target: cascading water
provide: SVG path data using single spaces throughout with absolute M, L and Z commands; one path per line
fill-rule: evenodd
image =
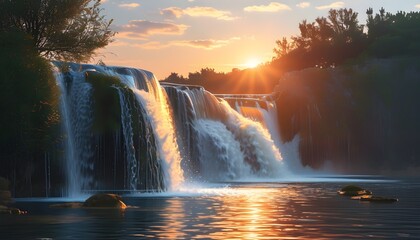
M 128 184 L 130 190 L 137 190 L 137 184 L 139 171 L 138 170 L 138 166 L 135 153 L 134 141 L 133 136 L 134 138 L 132 123 L 130 106 L 128 100 L 125 95 L 121 88 L 115 88 L 118 92 L 120 102 L 121 112 L 121 116 L 122 130 L 124 135 L 125 145 L 124 145 L 126 153 L 127 167 L 128 176 L 129 176 L 127 184 Z
M 268 131 L 259 123 L 249 119 L 241 115 L 235 111 L 224 101 L 220 101 L 213 95 L 201 88 L 197 87 L 189 87 L 179 86 L 176 91 L 173 91 L 174 85 L 166 85 L 166 90 L 168 91 L 175 114 L 182 119 L 187 119 L 193 128 L 193 132 L 188 128 L 178 130 L 182 136 L 189 136 L 189 142 L 196 142 L 197 146 L 190 155 L 195 162 L 195 168 L 186 170 L 194 173 L 205 180 L 235 180 L 258 177 L 281 177 L 288 174 L 282 165 L 280 152 L 274 143 Z M 181 104 L 177 101 L 187 98 L 184 96 L 187 95 L 192 104 Z
M 183 173 L 180 165 L 181 159 L 176 140 L 174 129 L 166 100 L 164 102 L 162 97 L 162 102 L 157 102 L 158 98 L 156 98 L 152 95 L 144 91 L 138 90 L 134 90 L 137 98 L 148 111 L 148 116 L 153 126 L 154 133 L 157 138 L 159 154 L 159 156 L 165 160 L 165 168 L 167 169 L 165 179 L 165 186 L 168 186 L 172 190 L 177 189 L 183 181 Z
M 73 196 L 82 191 L 102 190 L 129 191 L 161 191 L 167 189 L 176 189 L 183 180 L 182 170 L 180 166 L 181 159 L 176 141 L 174 129 L 165 93 L 153 75 L 149 72 L 137 69 L 70 64 L 65 73 L 57 72 L 57 79 L 62 91 L 62 102 L 61 109 L 67 145 L 66 152 L 66 173 L 68 177 L 68 195 Z M 113 175 L 114 180 L 110 180 L 109 172 Z M 106 78 L 99 82 L 95 78 Z M 97 119 L 104 116 L 111 119 Z M 118 96 L 113 101 L 113 96 Z M 98 110 L 98 104 L 102 109 Z M 63 67 L 58 63 L 58 67 Z
M 286 143 L 281 140 L 278 122 L 278 111 L 282 109 L 277 108 L 274 101 L 272 101 L 270 95 L 217 95 L 227 101 L 237 112 L 246 117 L 259 122 L 267 129 L 270 134 L 273 141 L 280 151 L 287 168 L 293 172 L 300 172 L 303 170 L 301 164 L 300 164 L 298 147 L 299 143 L 299 136 L 297 136 L 291 141 Z
M 63 125 L 66 135 L 66 149 L 65 160 L 67 167 L 67 179 L 68 183 L 67 194 L 69 196 L 76 196 L 80 194 L 81 190 L 85 188 L 91 183 L 92 179 L 88 177 L 88 175 L 81 173 L 92 170 L 91 159 L 93 152 L 89 141 L 92 137 L 91 130 L 92 123 L 91 98 L 91 86 L 82 80 L 81 74 L 68 75 L 70 74 L 57 73 L 56 75 L 62 92 L 60 105 L 63 121 Z
M 242 177 L 251 175 L 251 168 L 243 162 L 244 158 L 244 155 L 241 149 L 240 143 L 236 140 L 234 135 L 228 130 L 224 124 L 218 121 L 203 119 L 199 119 L 194 122 L 194 126 L 196 131 L 197 139 L 199 143 L 199 154 L 200 164 L 203 170 L 201 172 L 204 179 L 215 181 L 223 181 L 242 178 Z
M 67 143 L 66 154 L 69 196 L 84 190 L 145 191 L 177 190 L 186 178 L 190 181 L 224 181 L 246 179 L 258 177 L 268 177 L 279 178 L 288 174 L 282 162 L 281 154 L 275 144 L 278 140 L 265 127 L 275 132 L 275 124 L 266 120 L 270 117 L 259 108 L 248 110 L 258 117 L 252 120 L 233 110 L 228 103 L 217 98 L 199 86 L 191 87 L 167 84 L 162 88 L 151 72 L 130 68 L 71 64 L 65 73 L 57 73 L 57 78 L 62 91 L 62 104 L 61 108 Z

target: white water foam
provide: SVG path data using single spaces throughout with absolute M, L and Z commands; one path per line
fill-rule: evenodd
M 257 176 L 275 178 L 288 176 L 290 173 L 282 162 L 282 157 L 279 150 L 272 139 L 270 133 L 261 124 L 243 116 L 231 108 L 225 100 L 220 103 L 223 104 L 228 113 L 227 126 L 230 131 L 232 131 L 238 141 L 240 141 L 242 148 L 252 151 L 253 155 L 255 155 L 256 160 L 260 166 L 260 170 L 255 173 Z
M 204 179 L 214 181 L 223 181 L 241 178 L 247 176 L 251 173 L 251 169 L 244 161 L 244 156 L 241 150 L 239 142 L 235 140 L 234 135 L 228 130 L 224 124 L 218 121 L 204 119 L 194 120 L 194 127 L 196 131 L 199 151 L 199 156 L 201 168 L 201 174 Z

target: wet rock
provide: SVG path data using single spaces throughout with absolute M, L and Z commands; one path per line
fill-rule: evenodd
M 372 192 L 368 190 L 362 188 L 358 186 L 353 185 L 349 185 L 342 188 L 342 189 L 338 191 L 338 194 L 346 196 L 350 196 L 352 197 L 357 196 L 368 195 L 372 195 Z
M 89 198 L 84 202 L 82 206 L 86 208 L 109 208 L 124 209 L 128 206 L 123 202 L 121 197 L 115 194 L 95 194 Z
M 392 198 L 377 196 L 364 196 L 360 198 L 360 201 L 374 202 L 381 203 L 389 203 L 398 202 L 398 199 L 396 198 Z
M 83 205 L 83 203 L 79 202 L 70 202 L 68 203 L 63 203 L 55 204 L 48 206 L 51 208 L 81 208 Z
M 0 214 L 17 215 L 27 214 L 27 212 L 16 208 L 11 208 L 1 205 L 0 206 Z

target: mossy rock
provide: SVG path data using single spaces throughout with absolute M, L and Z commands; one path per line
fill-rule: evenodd
M 107 208 L 124 209 L 128 206 L 123 202 L 121 197 L 115 194 L 95 194 L 87 199 L 83 204 L 83 207 L 88 208 Z
M 118 78 L 114 76 L 110 76 L 105 74 L 92 71 L 85 72 L 86 81 L 90 83 L 93 89 L 94 113 L 94 117 L 93 130 L 98 133 L 113 132 L 117 130 L 121 127 L 121 113 L 120 100 L 118 92 L 116 88 L 126 89 L 126 87 L 122 84 Z
M 344 187 L 340 190 L 337 192 L 341 195 L 348 196 L 357 196 L 368 195 L 372 195 L 372 192 L 368 190 L 367 190 L 355 185 L 349 185 Z

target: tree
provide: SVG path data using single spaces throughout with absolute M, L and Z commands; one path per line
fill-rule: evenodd
M 40 55 L 48 59 L 53 60 L 81 61 L 90 59 L 95 50 L 105 46 L 110 43 L 115 33 L 109 28 L 113 20 L 107 21 L 101 13 L 100 0 L 0 0 L 0 32 L 22 31 L 31 36 L 34 46 Z
M 285 56 L 292 50 L 293 50 L 293 46 L 292 43 L 287 40 L 288 39 L 284 37 L 280 40 L 276 40 L 277 48 L 273 48 L 275 49 L 273 50 L 276 55 L 280 57 Z
M 363 32 L 363 25 L 359 25 L 357 18 L 358 14 L 351 9 L 338 9 L 340 10 L 331 9 L 327 18 L 323 17 L 318 17 L 314 22 L 302 21 L 299 25 L 300 35 L 293 36 L 290 43 L 284 38 L 276 42 L 278 47 L 274 51 L 277 56 L 273 61 L 281 62 L 286 71 L 301 69 L 308 67 L 326 67 L 335 66 L 341 64 L 347 60 L 356 56 L 362 52 L 366 45 L 366 36 Z

